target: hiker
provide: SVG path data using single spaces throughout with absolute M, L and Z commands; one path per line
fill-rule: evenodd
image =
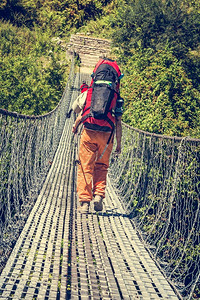
M 71 114 L 73 111 L 78 114 L 80 113 L 80 112 L 83 108 L 86 100 L 88 89 L 89 88 L 85 81 L 84 80 L 81 86 L 80 85 L 81 94 L 79 94 L 75 101 L 73 103 L 71 109 L 67 112 L 66 117 L 69 118 L 70 118 Z
M 93 78 L 90 86 L 88 90 L 85 106 L 78 116 L 71 131 L 75 134 L 80 123 L 83 123 L 83 130 L 81 134 L 79 153 L 79 162 L 77 176 L 77 191 L 80 204 L 79 212 L 85 214 L 89 212 L 90 203 L 94 197 L 94 207 L 95 211 L 103 211 L 103 199 L 105 198 L 106 178 L 109 165 L 109 159 L 113 147 L 114 133 L 114 127 L 115 130 L 117 145 L 115 150 L 117 154 L 121 154 L 121 141 L 122 131 L 121 118 L 123 111 L 123 100 L 119 95 L 119 83 L 113 84 L 109 76 L 104 78 L 108 78 L 108 80 L 97 80 L 102 78 L 102 71 L 107 67 L 107 74 L 109 74 L 110 70 L 114 72 L 116 78 L 120 77 L 121 73 L 119 69 L 113 71 L 113 61 L 102 59 L 95 68 Z M 102 116 L 98 120 L 99 116 L 98 113 L 90 113 L 91 109 L 95 106 L 92 99 L 95 101 L 95 93 L 97 93 L 96 99 L 102 92 L 105 99 L 107 90 L 112 94 L 108 95 L 110 103 L 103 120 Z M 101 73 L 98 78 L 98 66 L 100 69 Z M 102 67 L 101 65 L 107 65 Z
M 82 93 L 88 90 L 88 83 L 87 85 L 85 81 L 82 81 L 82 85 L 80 87 L 81 93 Z

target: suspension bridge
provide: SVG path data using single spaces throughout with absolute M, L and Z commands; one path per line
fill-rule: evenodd
M 73 63 L 63 97 L 55 110 L 44 116 L 25 116 L 0 109 L 1 146 L 0 167 L 1 176 L 0 227 L 0 265 L 1 269 L 0 282 L 0 299 L 144 299 L 200 299 L 199 276 L 200 272 L 199 249 L 199 202 L 199 158 L 200 140 L 188 138 L 167 137 L 138 130 L 123 124 L 122 154 L 118 157 L 112 156 L 105 201 L 103 212 L 97 214 L 92 208 L 88 215 L 80 215 L 77 210 L 76 179 L 76 167 L 75 162 L 79 136 L 73 136 L 71 132 L 75 116 L 65 119 L 71 104 L 78 95 L 80 83 L 83 79 L 90 83 L 89 74 L 75 73 Z

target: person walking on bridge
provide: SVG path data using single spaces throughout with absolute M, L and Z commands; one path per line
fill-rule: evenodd
M 81 93 L 82 93 L 88 90 L 88 84 L 84 81 L 82 81 L 82 83 L 80 87 L 80 89 Z
M 121 73 L 116 63 L 107 59 L 102 59 L 95 67 L 91 84 L 88 90 L 85 106 L 77 118 L 71 131 L 75 134 L 80 123 L 83 123 L 83 129 L 80 140 L 79 157 L 79 162 L 77 176 L 77 192 L 80 204 L 79 212 L 85 214 L 89 212 L 90 204 L 94 196 L 94 207 L 95 211 L 103 211 L 103 199 L 105 198 L 106 180 L 109 164 L 110 155 L 112 151 L 114 138 L 114 131 L 116 135 L 116 153 L 121 154 L 121 146 L 122 128 L 121 119 L 123 111 L 123 100 L 119 95 L 119 84 Z M 103 115 L 99 106 L 101 106 L 100 101 L 107 102 L 107 108 Z M 107 100 L 107 92 L 110 93 Z M 102 113 L 98 113 L 100 109 Z M 99 104 L 96 106 L 96 101 Z M 99 68 L 100 68 L 100 72 L 98 73 Z M 106 75 L 101 75 L 106 73 Z

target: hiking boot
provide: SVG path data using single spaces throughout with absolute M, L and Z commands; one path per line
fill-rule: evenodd
M 103 196 L 97 195 L 95 195 L 94 202 L 94 209 L 97 213 L 97 211 L 102 211 L 103 209 Z
M 83 214 L 88 214 L 89 213 L 89 209 L 90 203 L 88 202 L 80 202 L 79 212 Z

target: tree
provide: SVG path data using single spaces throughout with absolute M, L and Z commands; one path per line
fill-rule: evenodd
M 26 20 L 30 18 L 28 11 L 25 8 L 22 2 L 22 0 L 3 0 L 3 1 L 0 5 L 0 18 L 11 22 L 16 25 L 19 26 L 23 25 L 25 21 Z
M 169 49 L 164 50 L 160 50 L 156 52 L 151 49 L 135 51 L 129 59 L 126 65 L 126 72 L 121 92 L 125 100 L 125 111 L 123 116 L 123 120 L 133 126 L 151 132 L 169 135 L 200 137 L 200 92 L 194 88 L 192 82 L 188 77 L 181 63 L 173 54 Z
M 131 49 L 143 48 L 152 48 L 156 50 L 160 49 L 164 49 L 166 44 L 173 50 L 173 52 L 177 57 L 182 58 L 189 50 L 194 49 L 199 45 L 200 23 L 200 15 L 196 9 L 188 9 L 188 3 L 186 6 L 184 0 L 129 0 L 124 2 L 124 5 L 121 5 L 119 9 L 116 17 L 112 25 L 116 27 L 113 36 L 114 45 L 119 47 L 120 46 L 126 55 L 131 55 Z

